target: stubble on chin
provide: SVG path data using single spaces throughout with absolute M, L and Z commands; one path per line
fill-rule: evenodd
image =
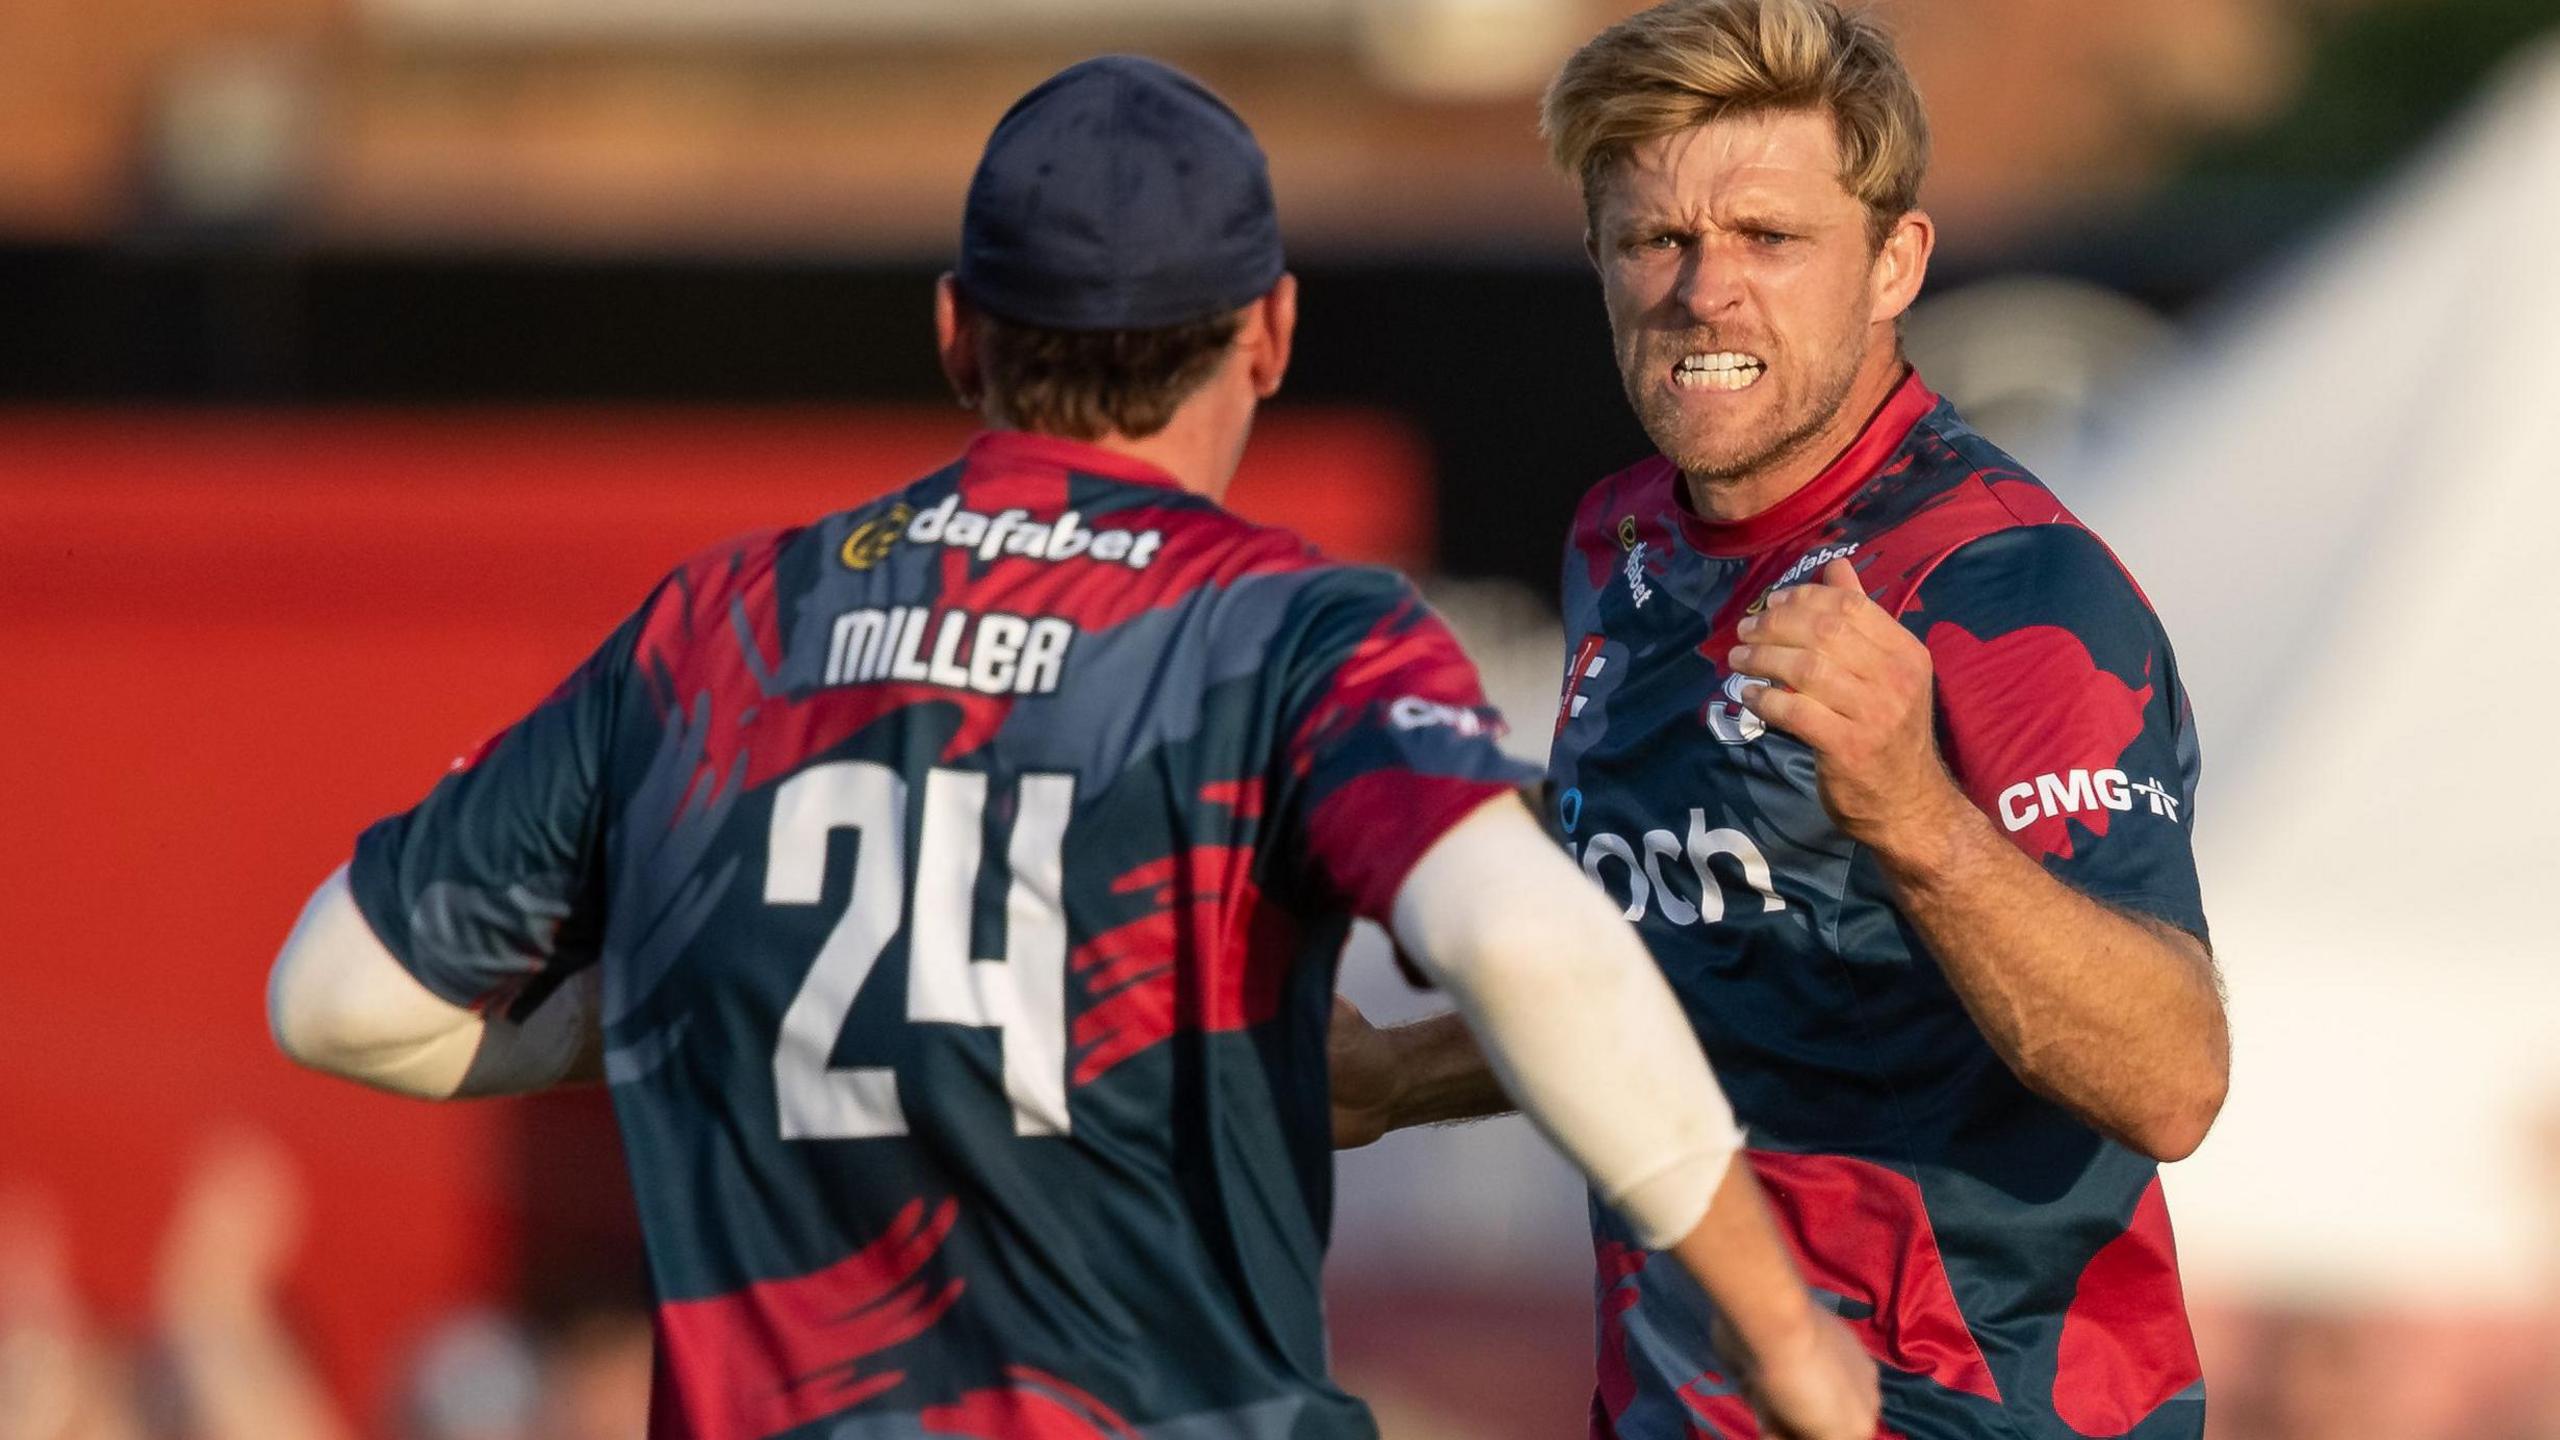
M 1826 377 L 1825 390 L 1791 415 L 1782 400 L 1778 413 L 1744 433 L 1722 438 L 1684 434 L 1682 409 L 1674 398 L 1640 388 L 1636 373 L 1624 375 L 1632 404 L 1644 429 L 1659 451 L 1686 477 L 1711 484 L 1746 479 L 1790 460 L 1834 422 L 1856 384 L 1857 368 L 1853 363 L 1835 377 Z M 1760 385 L 1775 384 L 1774 376 L 1763 376 Z
M 1738 433 L 1729 426 L 1724 434 L 1696 434 L 1705 427 L 1683 412 L 1678 399 L 1654 391 L 1638 394 L 1635 380 L 1629 379 L 1630 398 L 1640 422 L 1654 446 L 1684 474 L 1698 480 L 1723 481 L 1747 476 L 1784 458 L 1822 424 L 1826 416 L 1819 413 L 1797 417 L 1782 414 L 1757 421 Z

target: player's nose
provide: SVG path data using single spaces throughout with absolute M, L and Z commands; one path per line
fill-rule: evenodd
M 1741 268 L 1712 245 L 1695 245 L 1685 254 L 1670 298 L 1689 317 L 1704 319 L 1734 308 L 1742 298 Z

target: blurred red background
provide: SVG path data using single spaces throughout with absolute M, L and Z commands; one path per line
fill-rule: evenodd
M 243 1120 L 280 1135 L 306 1173 L 313 1211 L 289 1300 L 320 1365 L 359 1414 L 379 1414 L 405 1347 L 429 1320 L 468 1300 L 511 1297 L 527 1270 L 527 1235 L 628 1225 L 619 1160 L 599 1132 L 600 1100 L 428 1107 L 295 1071 L 271 1049 L 263 1022 L 264 971 L 303 899 L 369 821 L 414 800 L 458 754 L 539 698 L 682 556 L 739 529 L 809 519 L 884 492 L 954 456 L 967 428 L 959 412 L 579 412 L 346 415 L 18 414 L 0 420 L 0 706 L 11 742 L 0 752 L 0 948 L 0 1191 L 28 1190 L 64 1212 L 79 1280 L 114 1321 L 132 1323 L 148 1303 L 153 1251 L 185 1167 L 210 1131 Z M 1292 526 L 1343 557 L 1417 566 L 1432 552 L 1427 455 L 1398 423 L 1359 411 L 1302 411 L 1269 417 L 1230 499 L 1244 513 Z

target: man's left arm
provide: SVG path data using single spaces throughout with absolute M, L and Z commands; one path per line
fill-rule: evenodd
M 433 1100 L 519 1093 L 602 1078 L 600 943 L 602 912 L 601 853 L 606 761 L 629 689 L 645 604 L 550 696 L 447 773 L 415 808 L 369 827 L 352 857 L 317 888 L 270 971 L 267 1020 L 279 1049 L 301 1065 L 393 1092 Z
M 1936 567 L 1900 621 L 1868 597 L 1847 560 L 1827 565 L 1818 583 L 1786 588 L 1743 625 L 1730 668 L 1777 684 L 1753 691 L 1749 707 L 1814 750 L 1822 800 L 1842 830 L 1874 854 L 1906 915 L 1991 1045 L 2021 1081 L 2127 1145 L 2162 1160 L 2182 1159 L 2199 1145 L 2227 1093 L 2230 1039 L 2187 841 L 2195 755 L 2167 646 L 2146 604 L 2094 538 L 2070 526 L 2006 530 L 1961 548 Z
M 529 1093 L 561 1084 L 602 1080 L 601 975 L 594 967 L 578 970 L 521 1016 L 461 1006 L 430 991 L 375 935 L 349 891 L 346 867 L 341 866 L 316 890 L 271 970 L 267 997 L 270 1030 L 281 1051 L 300 1064 L 393 1093 L 436 1100 Z

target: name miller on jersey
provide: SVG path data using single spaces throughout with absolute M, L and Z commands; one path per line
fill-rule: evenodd
M 937 628 L 929 606 L 854 609 L 840 616 L 833 626 L 824 684 L 840 685 L 887 681 L 921 683 L 991 695 L 1047 694 L 1058 688 L 1067 654 L 1078 632 L 1072 622 L 1056 617 L 1028 617 L 998 612 L 981 615 L 958 610 L 942 611 Z M 934 631 L 929 655 L 925 639 L 928 629 Z

